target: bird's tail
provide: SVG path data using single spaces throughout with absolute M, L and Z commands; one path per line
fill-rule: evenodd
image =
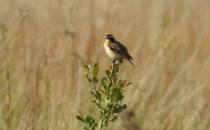
M 127 60 L 129 61 L 134 68 L 135 68 L 135 66 L 133 62 L 132 63 L 132 59 Z
M 135 66 L 132 61 L 133 61 L 133 57 L 132 57 L 128 54 L 127 54 L 124 59 L 130 62 L 134 69 L 135 67 Z
M 133 59 L 129 54 L 126 56 L 126 60 L 128 60 L 135 69 L 135 66 L 132 61 Z

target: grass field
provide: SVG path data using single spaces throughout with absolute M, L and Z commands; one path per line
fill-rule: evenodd
M 84 112 L 90 112 L 94 110 L 88 102 L 91 102 L 91 98 L 88 92 L 88 85 L 83 75 L 82 64 L 99 61 L 102 75 L 104 70 L 110 66 L 111 60 L 107 57 L 103 48 L 103 43 L 105 36 L 108 32 L 113 33 L 121 42 L 125 44 L 133 57 L 136 68 L 134 70 L 129 63 L 123 64 L 120 74 L 123 78 L 133 82 L 132 86 L 126 88 L 124 101 L 128 104 L 128 111 L 122 114 L 120 119 L 107 128 L 107 130 L 210 130 L 210 35 L 210 0 L 204 0 L 106 0 L 6 0 L 0 0 L 0 130 L 77 130 L 81 129 L 80 124 L 75 117 L 80 110 Z

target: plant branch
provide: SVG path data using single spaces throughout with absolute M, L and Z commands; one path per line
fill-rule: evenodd
M 83 114 L 77 115 L 77 119 L 81 121 L 83 125 L 84 130 L 102 130 L 102 128 L 109 125 L 110 123 L 115 121 L 118 117 L 119 113 L 120 113 L 125 110 L 127 106 L 122 102 L 124 97 L 122 92 L 123 92 L 122 88 L 126 86 L 130 83 L 126 83 L 126 80 L 124 80 L 120 79 L 119 74 L 119 68 L 122 62 L 120 59 L 118 63 L 114 62 L 113 63 L 111 68 L 105 71 L 106 75 L 101 78 L 98 77 L 99 68 L 99 64 L 97 63 L 96 63 L 92 65 L 84 65 L 84 68 L 86 68 L 85 78 L 89 81 L 91 94 L 93 97 L 93 102 L 96 106 L 97 113 L 95 113 L 96 117 L 94 117 L 88 114 Z

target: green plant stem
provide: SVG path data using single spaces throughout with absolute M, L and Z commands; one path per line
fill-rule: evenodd
M 115 63 L 113 62 L 111 68 L 111 70 L 110 74 L 114 73 L 113 72 L 114 66 Z
M 115 85 L 116 87 L 116 83 L 112 80 L 113 71 L 115 66 L 115 62 L 113 62 L 112 65 L 111 69 L 110 76 L 109 75 L 111 83 Z
M 98 129 L 99 130 L 101 130 L 103 122 L 103 120 L 102 118 L 99 122 Z

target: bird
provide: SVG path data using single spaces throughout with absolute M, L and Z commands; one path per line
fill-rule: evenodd
M 107 34 L 105 39 L 104 46 L 105 51 L 109 57 L 110 57 L 114 59 L 113 62 L 114 64 L 115 60 L 120 60 L 118 59 L 122 60 L 124 59 L 130 62 L 133 67 L 135 67 L 132 61 L 133 61 L 133 60 L 132 56 L 128 53 L 128 50 L 123 44 L 116 40 L 116 39 L 113 34 L 109 34 L 111 33 Z

